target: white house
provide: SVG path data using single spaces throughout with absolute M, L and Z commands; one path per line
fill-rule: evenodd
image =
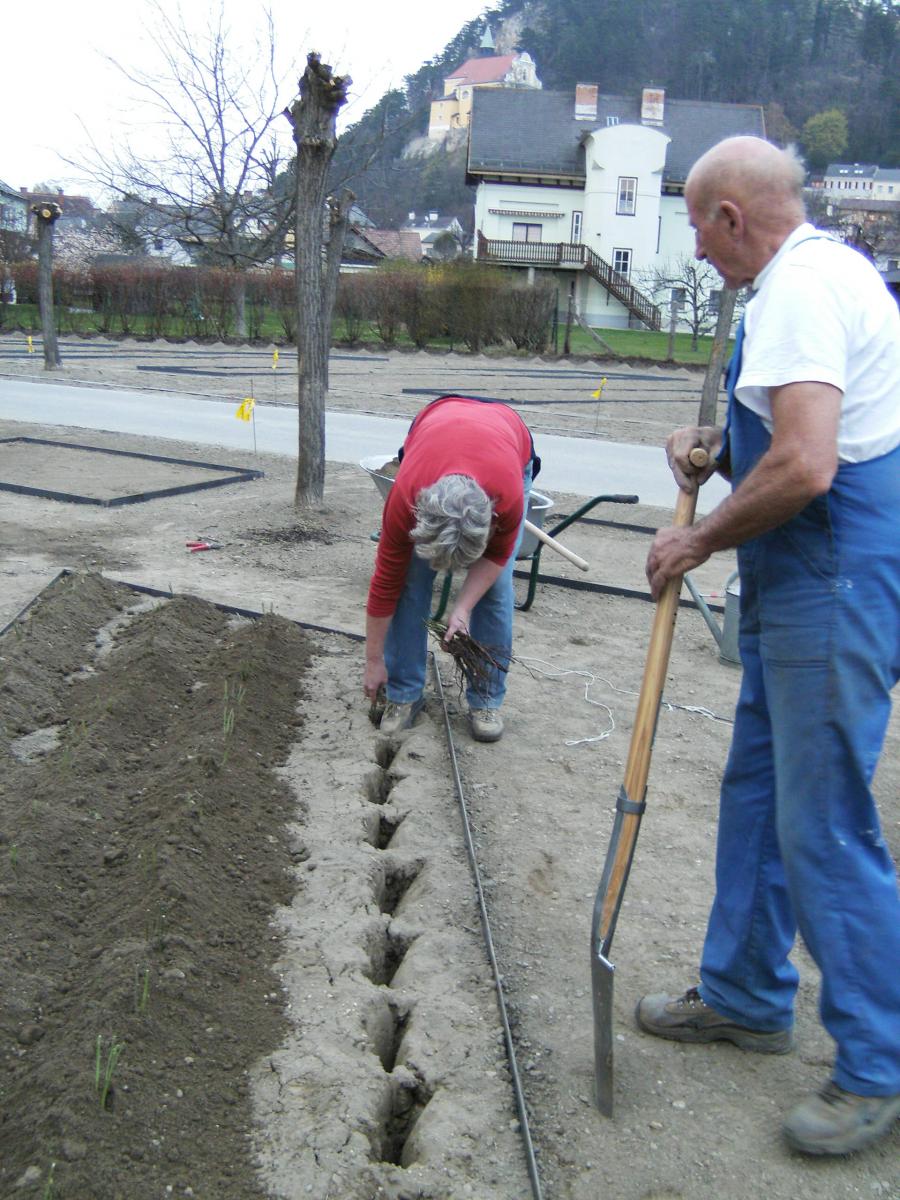
M 844 198 L 849 196 L 880 201 L 900 201 L 900 169 L 881 167 L 875 164 L 851 164 L 833 163 L 828 165 L 825 171 L 822 186 L 825 192 Z
M 687 172 L 700 155 L 723 138 L 739 134 L 766 135 L 761 106 L 670 100 L 661 89 L 645 88 L 640 99 L 599 94 L 597 85 L 578 85 L 574 93 L 507 89 L 479 89 L 474 96 L 468 148 L 467 180 L 477 185 L 475 212 L 475 257 L 534 272 L 551 273 L 559 288 L 561 311 L 572 292 L 579 315 L 595 326 L 613 327 L 640 324 L 659 329 L 664 315 L 636 283 L 649 272 L 667 273 L 681 256 L 693 256 L 694 240 L 683 195 Z
M 0 180 L 0 230 L 16 233 L 26 234 L 29 216 L 27 199 L 17 190 Z

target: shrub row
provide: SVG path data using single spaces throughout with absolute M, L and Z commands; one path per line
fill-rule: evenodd
M 550 284 L 526 285 L 520 276 L 465 259 L 437 266 L 390 264 L 340 277 L 335 315 L 343 321 L 345 339 L 352 344 L 374 335 L 391 347 L 403 333 L 419 348 L 441 338 L 475 351 L 506 342 L 537 353 L 546 349 L 557 293 Z M 296 340 L 295 290 L 293 272 L 281 269 L 241 272 L 215 268 L 174 267 L 150 261 L 80 268 L 54 267 L 54 294 L 60 332 L 142 333 L 157 337 L 168 336 L 229 338 L 237 334 L 237 309 L 243 303 L 248 338 L 261 337 L 264 323 L 274 317 L 286 341 Z M 26 260 L 6 268 L 15 282 L 18 303 L 37 304 L 37 263 Z
M 295 329 L 293 272 L 283 270 L 240 272 L 217 268 L 180 267 L 150 262 L 137 262 L 104 266 L 94 265 L 75 269 L 59 265 L 53 268 L 54 297 L 60 332 L 132 333 L 138 331 L 157 337 L 168 336 L 197 337 L 207 335 L 223 338 L 234 336 L 237 330 L 237 310 L 242 294 L 248 337 L 259 337 L 267 312 L 277 315 L 285 337 L 292 341 Z M 18 303 L 37 303 L 37 262 L 25 261 L 6 268 L 15 282 Z
M 366 326 L 371 327 L 386 346 L 395 344 L 401 329 L 418 348 L 442 337 L 476 352 L 486 346 L 511 342 L 518 348 L 539 352 L 546 349 L 557 292 L 551 284 L 526 285 L 514 274 L 467 260 L 432 266 L 387 264 L 374 270 L 340 277 L 335 313 L 344 321 L 347 340 L 357 342 Z

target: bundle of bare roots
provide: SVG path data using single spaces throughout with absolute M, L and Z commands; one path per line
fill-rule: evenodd
M 456 632 L 449 642 L 444 641 L 447 631 L 447 624 L 433 619 L 426 622 L 428 632 L 438 643 L 442 650 L 450 654 L 454 661 L 454 672 L 460 691 L 467 685 L 479 695 L 486 695 L 493 670 L 507 672 L 510 660 L 505 652 L 493 647 L 484 646 L 471 637 L 467 632 Z

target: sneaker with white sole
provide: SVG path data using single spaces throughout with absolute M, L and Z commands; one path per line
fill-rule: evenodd
M 504 728 L 503 721 L 498 709 L 481 708 L 479 709 L 470 709 L 469 714 L 470 725 L 473 738 L 481 742 L 496 742 L 501 738 Z
M 720 1014 L 702 1000 L 697 988 L 690 988 L 683 996 L 656 994 L 643 997 L 637 1006 L 636 1015 L 637 1024 L 644 1031 L 667 1039 L 690 1043 L 700 1044 L 723 1040 L 729 1041 L 744 1050 L 765 1053 L 786 1053 L 791 1049 L 792 1033 L 790 1029 L 778 1031 L 759 1031 L 739 1024 Z
M 416 717 L 424 705 L 424 699 L 420 698 L 415 701 L 407 703 L 387 702 L 384 709 L 379 728 L 382 733 L 390 735 L 401 732 L 411 727 Z
M 889 1132 L 894 1122 L 900 1115 L 900 1095 L 880 1096 L 863 1096 L 844 1090 L 831 1079 L 817 1093 L 810 1096 L 793 1109 L 783 1126 L 784 1136 L 793 1149 L 809 1155 L 840 1155 L 853 1153 L 873 1143 Z

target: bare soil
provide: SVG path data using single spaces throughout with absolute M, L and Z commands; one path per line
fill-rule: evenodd
M 437 685 L 413 731 L 391 740 L 378 734 L 361 691 L 361 629 L 381 500 L 358 467 L 329 466 L 323 506 L 302 514 L 293 509 L 291 460 L 90 431 L 45 429 L 25 422 L 0 422 L 0 438 L 34 437 L 264 470 L 255 481 L 113 509 L 0 492 L 0 627 L 13 622 L 0 638 L 0 890 L 4 945 L 0 969 L 0 1196 L 144 1200 L 148 1197 L 505 1200 L 532 1194 L 475 896 Z M 713 884 L 717 792 L 739 680 L 695 610 L 681 610 L 654 750 L 648 806 L 615 942 L 616 1115 L 607 1121 L 593 1107 L 589 921 L 621 780 L 653 609 L 640 594 L 649 533 L 671 513 L 641 505 L 602 508 L 567 530 L 563 540 L 592 564 L 588 577 L 544 551 L 535 604 L 517 617 L 504 740 L 490 747 L 471 742 L 446 661 L 439 654 L 448 718 L 511 1022 L 543 1193 L 550 1200 L 736 1200 L 899 1196 L 896 1135 L 858 1157 L 820 1163 L 790 1154 L 778 1136 L 782 1112 L 827 1076 L 833 1050 L 816 1017 L 818 979 L 801 946 L 796 1052 L 780 1058 L 748 1056 L 729 1046 L 682 1047 L 638 1034 L 631 1013 L 643 992 L 692 984 Z M 694 417 L 702 377 L 641 369 L 607 384 L 610 408 L 572 399 L 587 373 L 619 371 L 619 366 L 361 353 L 334 362 L 334 405 L 413 414 L 428 397 L 405 389 L 433 386 L 514 396 L 533 385 L 550 404 L 523 410 L 539 445 L 541 430 L 660 442 L 669 426 Z M 99 362 L 79 358 L 79 377 L 135 387 L 136 366 L 196 367 L 228 373 L 241 349 L 87 344 Z M 107 497 L 106 458 L 39 447 L 5 460 L 0 442 L 0 480 L 50 487 L 63 470 Z M 894 718 L 877 780 L 886 837 L 900 851 L 900 727 Z M 734 560 L 726 555 L 695 573 L 698 587 L 718 601 Z M 0 339 L 3 372 L 30 370 L 13 340 Z M 554 494 L 554 521 L 584 498 Z M 221 548 L 192 554 L 184 543 L 208 536 Z M 110 1047 L 123 1045 L 101 1105 Z M 154 465 L 154 488 L 176 480 Z M 585 578 L 606 592 L 561 586 Z M 254 620 L 216 605 L 266 614 Z

